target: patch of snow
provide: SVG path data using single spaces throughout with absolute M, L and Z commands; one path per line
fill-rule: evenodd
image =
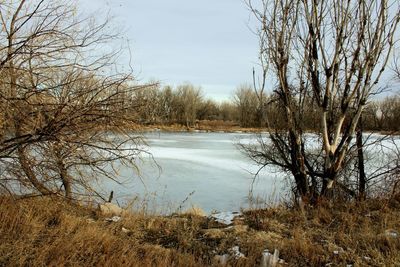
M 236 259 L 241 258 L 246 256 L 244 254 L 240 252 L 240 250 L 239 246 L 235 246 L 230 249 L 230 250 L 234 258 Z
M 227 225 L 231 225 L 236 217 L 240 216 L 242 214 L 239 212 L 221 212 L 217 213 L 210 215 L 210 217 L 215 219 L 218 222 Z
M 276 266 L 278 262 L 279 263 L 283 264 L 284 262 L 284 260 L 279 258 L 279 250 L 275 249 L 273 254 L 268 251 L 270 250 L 266 249 L 265 249 L 262 254 L 261 262 L 260 263 L 260 267 L 265 267 Z
M 115 215 L 113 216 L 121 215 L 124 211 L 123 209 L 116 205 L 112 203 L 106 202 L 108 203 L 100 204 L 99 203 L 99 208 L 102 214 L 107 216 Z
M 121 220 L 121 217 L 119 216 L 114 216 L 110 218 L 106 218 L 105 221 L 112 222 L 117 222 Z
M 132 231 L 124 227 L 122 227 L 121 231 L 122 229 L 122 232 L 129 234 L 127 233 L 132 233 L 130 232 Z
M 338 255 L 341 253 L 345 252 L 343 248 L 341 247 L 337 247 L 337 249 L 333 251 L 333 254 Z
M 387 237 L 397 238 L 399 235 L 399 233 L 397 231 L 390 229 L 391 230 L 387 230 L 386 229 L 385 234 Z

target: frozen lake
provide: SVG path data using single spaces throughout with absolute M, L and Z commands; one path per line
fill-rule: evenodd
M 118 201 L 128 201 L 137 197 L 135 204 L 138 207 L 144 206 L 150 210 L 164 213 L 175 212 L 181 205 L 184 210 L 194 205 L 201 208 L 208 213 L 214 211 L 229 211 L 238 210 L 249 206 L 249 192 L 252 187 L 253 197 L 258 198 L 257 205 L 262 205 L 262 201 L 269 202 L 278 200 L 281 196 L 280 192 L 283 185 L 283 174 L 275 172 L 271 169 L 266 169 L 262 171 L 252 185 L 254 174 L 258 169 L 250 160 L 237 149 L 236 144 L 240 141 L 248 143 L 254 134 L 230 133 L 187 133 L 183 132 L 175 133 L 154 132 L 145 134 L 149 145 L 148 151 L 153 155 L 154 160 L 146 156 L 139 163 L 140 177 L 131 170 L 122 167 L 119 174 L 127 181 L 121 186 L 110 183 L 107 184 L 107 190 L 114 190 Z
M 165 214 L 187 209 L 193 206 L 199 207 L 208 213 L 215 211 L 236 211 L 250 206 L 260 207 L 286 198 L 289 190 L 284 174 L 271 167 L 263 169 L 253 183 L 254 174 L 259 170 L 236 146 L 239 142 L 246 143 L 254 142 L 256 136 L 252 134 L 238 133 L 193 133 L 181 132 L 177 133 L 153 132 L 145 135 L 149 146 L 148 151 L 154 157 L 144 156 L 138 163 L 139 174 L 133 170 L 125 167 L 120 167 L 119 174 L 124 182 L 121 186 L 109 181 L 102 185 L 106 194 L 113 190 L 115 194 L 115 199 L 121 204 L 134 203 L 133 207 Z M 395 164 L 400 156 L 400 136 L 386 137 L 375 134 L 365 134 L 366 144 L 365 153 L 367 175 L 374 175 L 376 170 L 381 171 L 385 170 L 382 166 L 388 162 Z M 306 149 L 313 149 L 320 146 L 318 136 L 311 134 L 306 135 L 310 142 L 307 143 Z M 381 147 L 377 141 L 384 137 Z M 252 194 L 253 201 L 249 201 L 250 190 Z

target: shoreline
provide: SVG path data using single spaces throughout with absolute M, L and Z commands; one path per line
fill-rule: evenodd
M 148 126 L 142 125 L 134 126 L 134 129 L 145 132 L 153 132 L 157 131 L 166 132 L 189 132 L 197 133 L 195 132 L 208 133 L 206 132 L 213 133 L 258 133 L 267 132 L 266 128 L 254 128 L 232 127 L 188 127 L 190 128 L 180 125 L 160 125 L 154 124 L 156 125 L 146 125 Z
M 173 132 L 180 133 L 178 132 L 195 133 L 241 133 L 266 134 L 273 131 L 273 130 L 266 128 L 254 128 L 232 127 L 188 127 L 190 128 L 178 124 L 168 125 L 155 124 L 153 125 L 135 125 L 127 128 L 141 132 Z M 363 135 L 376 134 L 387 136 L 400 136 L 400 132 L 392 131 L 378 131 L 364 130 Z M 317 134 L 316 131 L 308 130 L 303 132 L 306 134 Z

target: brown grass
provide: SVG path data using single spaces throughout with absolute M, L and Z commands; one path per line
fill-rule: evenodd
M 251 211 L 246 214 L 247 222 L 252 227 L 261 231 L 276 233 L 278 237 L 270 244 L 270 248 L 280 249 L 282 259 L 289 260 L 292 266 L 324 266 L 329 263 L 333 266 L 345 266 L 349 264 L 356 266 L 400 266 L 400 235 L 393 237 L 385 231 L 400 232 L 400 212 L 397 200 L 388 201 L 376 199 L 365 202 L 358 202 L 347 204 L 323 204 L 317 208 L 310 208 L 303 212 L 286 209 L 271 209 L 259 211 Z
M 287 266 L 345 266 L 349 264 L 356 266 L 400 266 L 400 236 L 392 237 L 384 231 L 400 232 L 400 216 L 399 201 L 384 202 L 379 200 L 342 205 L 322 204 L 317 208 L 309 208 L 302 212 L 284 207 L 247 211 L 242 219 L 236 221 L 233 227 L 227 228 L 208 218 L 191 214 L 177 215 L 165 217 L 140 214 L 131 214 L 114 223 L 106 222 L 96 209 L 67 203 L 47 198 L 38 198 L 16 202 L 3 196 L 0 200 L 0 266 L 203 266 L 218 265 L 214 259 L 214 255 L 227 253 L 233 246 L 238 245 L 245 258 L 228 260 L 230 266 L 259 266 L 262 251 L 267 248 L 271 251 L 278 249 Z
M 9 199 L 3 198 L 0 202 L 0 266 L 176 266 L 202 266 L 201 262 L 195 259 L 193 255 L 188 254 L 147 242 L 142 238 L 151 231 L 141 231 L 148 223 L 143 216 L 138 215 L 125 218 L 122 222 L 114 223 L 105 222 L 93 209 L 79 207 L 54 200 L 42 199 L 14 202 Z M 122 226 L 131 227 L 131 233 L 121 232 Z

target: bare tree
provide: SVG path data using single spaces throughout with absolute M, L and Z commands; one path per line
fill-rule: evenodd
M 224 101 L 219 105 L 220 115 L 219 115 L 222 120 L 225 121 L 238 121 L 238 113 L 236 108 L 234 104 L 230 102 L 226 101 Z
M 201 104 L 202 98 L 203 100 L 202 92 L 200 87 L 196 87 L 188 83 L 188 84 L 179 85 L 176 89 L 175 102 L 175 107 L 179 117 L 180 117 L 179 122 L 183 124 L 188 128 L 195 125 L 196 120 L 196 116 Z
M 119 51 L 107 51 L 107 45 L 119 36 L 106 31 L 108 21 L 99 24 L 89 17 L 77 16 L 75 6 L 68 2 L 40 0 L 30 1 L 20 0 L 18 1 L 2 1 L 0 8 L 0 19 L 2 29 L 0 33 L 0 112 L 2 119 L 0 139 L 0 148 L 1 186 L 9 192 L 32 195 L 63 195 L 69 199 L 75 198 L 82 194 L 98 195 L 94 182 L 102 178 L 117 180 L 115 164 L 127 164 L 134 169 L 136 157 L 142 152 L 142 143 L 140 136 L 126 130 L 134 117 L 126 115 L 135 113 L 137 104 L 126 101 L 140 86 L 135 83 L 131 74 L 119 72 L 116 62 Z
M 276 165 L 291 173 L 295 180 L 296 192 L 304 198 L 326 196 L 335 184 L 349 193 L 355 195 L 340 180 L 340 174 L 346 167 L 353 140 L 361 115 L 371 96 L 379 91 L 379 81 L 389 60 L 395 41 L 400 15 L 398 1 L 335 1 L 331 0 L 317 1 L 302 1 L 276 0 L 256 1 L 248 0 L 247 4 L 259 23 L 258 33 L 260 41 L 260 60 L 264 64 L 262 77 L 270 76 L 277 84 L 274 91 L 276 100 L 281 108 L 287 122 L 285 132 L 271 132 L 272 145 L 262 145 L 263 150 L 247 148 L 250 155 L 260 163 Z M 317 108 L 321 127 L 317 132 L 320 138 L 319 152 L 307 149 L 308 141 L 305 137 L 302 122 L 305 100 L 310 98 Z
M 238 111 L 240 127 L 244 127 L 259 126 L 259 123 L 257 123 L 259 107 L 259 101 L 256 94 L 250 85 L 240 85 L 236 90 L 233 97 L 233 101 Z
M 206 99 L 208 100 L 203 100 L 201 103 L 196 116 L 198 120 L 214 120 L 218 119 L 219 113 L 219 108 L 216 102 L 210 99 Z

